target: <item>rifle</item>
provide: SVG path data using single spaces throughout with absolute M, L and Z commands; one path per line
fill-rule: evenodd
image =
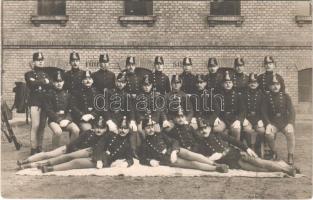
M 18 142 L 16 137 L 14 133 L 8 120 L 8 118 L 5 112 L 2 112 L 2 121 L 6 127 L 9 134 L 9 136 L 3 128 L 2 131 L 5 135 L 7 138 L 10 144 L 13 140 L 13 142 L 17 151 L 18 150 L 20 149 L 22 145 Z

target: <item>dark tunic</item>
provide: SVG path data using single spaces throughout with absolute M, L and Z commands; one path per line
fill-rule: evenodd
M 155 92 L 157 92 L 163 95 L 170 92 L 171 88 L 170 89 L 170 84 L 169 77 L 162 72 L 158 71 L 156 71 L 151 74 L 150 75 L 150 80 L 152 80 L 153 87 L 155 90 Z
M 261 90 L 257 89 L 253 90 L 249 88 L 243 94 L 244 104 L 246 107 L 246 117 L 249 122 L 254 126 L 256 126 L 258 121 L 260 120 L 264 120 L 262 118 L 262 110 L 263 94 Z
M 270 90 L 270 86 L 273 79 L 273 71 L 266 71 L 266 72 L 259 75 L 257 79 L 259 84 L 259 88 L 264 92 L 269 92 Z M 284 80 L 281 75 L 277 74 L 277 79 L 281 85 L 281 91 L 284 92 L 285 92 L 285 87 Z
M 133 95 L 137 95 L 141 93 L 142 91 L 142 82 L 144 77 L 147 72 L 141 68 L 135 68 L 135 69 L 134 73 L 129 73 L 131 72 L 125 71 L 127 72 L 126 77 L 126 89 L 125 87 L 126 92 Z
M 290 97 L 288 94 L 281 92 L 276 93 L 270 92 L 265 98 L 263 103 L 262 106 L 262 114 L 266 125 L 270 123 L 277 127 L 281 131 L 288 123 L 295 124 L 295 111 Z
M 45 98 L 46 93 L 49 88 L 51 88 L 51 81 L 48 75 L 44 70 L 43 68 L 35 67 L 34 68 L 34 69 L 26 73 L 25 73 L 24 77 L 25 77 L 26 84 L 30 91 L 29 98 L 29 106 L 35 106 L 42 107 L 43 105 L 43 101 Z M 49 81 L 48 85 L 45 81 L 46 77 Z
M 225 155 L 220 159 L 215 162 L 222 164 L 227 164 L 232 169 L 239 169 L 240 167 L 238 163 L 241 157 L 240 150 L 245 151 L 249 148 L 245 144 L 238 141 L 234 138 L 233 137 L 228 135 L 211 132 L 209 136 L 205 138 L 206 137 L 197 137 L 197 141 L 199 144 L 199 153 L 200 153 L 206 156 L 210 156 L 214 154 L 215 153 L 224 153 Z
M 66 72 L 65 71 L 64 79 L 65 83 L 64 84 L 64 89 L 68 90 L 70 92 L 68 93 L 72 93 L 75 90 L 80 90 L 80 89 L 82 86 L 82 81 L 85 71 L 84 71 L 80 69 L 76 69 L 72 68 L 72 69 Z
M 195 75 L 191 73 L 186 73 L 184 70 L 184 72 L 180 74 L 180 78 L 182 79 L 182 85 L 181 90 L 187 94 L 193 94 L 195 90 L 196 86 L 196 77 Z
M 191 151 L 197 152 L 198 150 L 198 146 L 195 137 L 195 131 L 191 126 L 187 125 L 175 125 L 173 129 L 172 129 L 166 134 L 170 137 L 177 140 L 179 143 L 180 147 L 187 149 Z
M 94 161 L 97 161 L 102 160 L 104 164 L 104 166 L 110 166 L 110 164 L 116 160 L 121 159 L 126 159 L 127 163 L 128 163 L 128 167 L 134 164 L 133 159 L 132 152 L 129 140 L 129 135 L 125 136 L 124 137 L 111 132 L 109 132 L 104 135 L 101 138 L 98 142 L 93 153 L 93 157 Z
M 179 106 L 178 102 L 178 98 L 180 98 L 181 102 L 180 105 L 184 111 L 184 115 L 185 114 L 188 121 L 190 121 L 194 114 L 192 103 L 189 96 L 184 92 L 182 91 L 171 91 L 170 93 L 166 94 L 166 98 L 165 96 L 166 102 L 166 109 L 167 115 L 169 120 L 173 120 L 178 110 Z
M 238 73 L 234 71 L 233 75 L 232 73 L 233 78 L 233 82 L 234 86 L 235 89 L 240 92 L 243 92 L 247 89 L 248 85 L 249 76 L 244 73 Z
M 150 161 L 153 159 L 159 161 L 161 165 L 168 165 L 172 162 L 170 161 L 171 153 L 175 150 L 179 150 L 179 145 L 178 141 L 169 137 L 165 134 L 165 133 L 161 132 L 160 133 L 156 133 L 153 135 L 147 135 L 141 145 L 140 150 L 139 156 L 140 158 L 140 163 L 146 165 L 150 165 Z
M 69 153 L 77 151 L 83 149 L 91 147 L 94 147 L 102 136 L 102 135 L 100 136 L 96 135 L 93 130 L 87 130 L 80 134 L 78 138 L 71 142 L 67 145 L 66 146 L 66 153 Z M 105 132 L 104 134 L 106 134 Z
M 91 75 L 93 79 L 94 82 L 93 85 L 97 91 L 97 92 L 102 93 L 104 92 L 104 89 L 106 89 L 110 90 L 114 88 L 115 84 L 115 74 L 112 72 L 108 70 L 103 70 L 101 69 L 95 72 Z
M 209 90 L 213 88 L 215 92 L 215 94 L 220 90 L 222 82 L 223 82 L 223 71 L 219 68 L 216 73 L 209 73 L 206 75 L 207 85 L 207 89 Z
M 238 92 L 233 89 L 231 90 L 221 90 L 221 96 L 222 94 L 224 100 L 224 104 L 220 104 L 219 106 L 221 109 L 220 116 L 221 120 L 225 122 L 227 126 L 230 126 L 234 121 L 239 120 L 241 123 L 244 119 L 245 115 L 245 107 L 244 102 L 242 99 L 242 97 L 239 92 Z
M 48 91 L 46 99 L 44 103 L 47 114 L 49 119 L 48 118 L 48 123 L 54 122 L 58 123 L 62 120 L 66 119 L 72 121 L 71 114 L 70 95 L 67 91 L 63 90 L 60 90 L 52 89 Z

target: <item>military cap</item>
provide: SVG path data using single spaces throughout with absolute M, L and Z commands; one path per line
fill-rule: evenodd
M 172 85 L 174 83 L 182 83 L 182 81 L 181 77 L 177 74 L 176 74 L 172 76 L 171 81 Z
M 265 56 L 264 59 L 264 64 L 274 63 L 274 60 L 272 56 Z
M 109 61 L 109 55 L 106 53 L 102 53 L 104 54 L 100 54 L 99 59 L 99 63 L 108 63 Z
M 187 57 L 183 58 L 183 65 L 192 65 L 192 61 L 190 57 Z
M 205 78 L 204 75 L 200 74 L 197 74 L 196 77 L 196 83 L 200 83 L 205 82 Z
M 121 129 L 128 129 L 127 122 L 127 117 L 125 116 L 123 116 L 123 119 L 120 126 Z
M 80 58 L 79 53 L 78 53 L 74 51 L 70 53 L 70 62 L 76 60 L 80 60 Z
M 208 67 L 213 67 L 218 65 L 217 59 L 214 57 L 212 57 L 208 59 Z
M 248 82 L 250 83 L 257 82 L 257 77 L 255 73 L 253 72 L 249 74 L 249 78 Z
M 143 119 L 142 123 L 142 127 L 143 129 L 148 126 L 152 126 L 156 124 L 156 122 L 152 120 L 152 118 L 150 114 L 149 116 Z
M 208 126 L 207 122 L 203 119 L 203 118 L 199 117 L 198 116 L 197 121 L 198 128 L 204 128 Z
M 273 77 L 271 81 L 271 84 L 280 83 L 278 80 L 276 72 L 274 75 L 273 73 Z
M 99 116 L 98 120 L 96 122 L 96 127 L 99 128 L 105 128 L 106 126 L 106 124 L 102 116 Z
M 119 82 L 126 82 L 126 72 L 125 71 L 120 73 L 116 76 L 118 77 L 115 79 Z
M 151 82 L 149 75 L 145 75 L 142 82 L 142 85 L 151 85 L 152 84 L 152 80 Z
M 53 73 L 52 80 L 55 82 L 60 82 L 64 81 L 64 73 L 62 71 L 58 70 L 54 75 Z
M 238 59 L 237 57 L 234 61 L 234 67 L 243 66 L 245 65 L 244 59 L 240 57 Z
M 126 65 L 135 64 L 136 64 L 135 59 L 136 58 L 132 56 L 128 56 L 126 59 Z
M 34 53 L 33 54 L 33 61 L 40 61 L 44 60 L 44 57 L 42 52 L 36 52 Z
M 155 59 L 154 64 L 159 64 L 164 65 L 164 61 L 162 56 L 156 56 Z
M 227 81 L 232 81 L 231 77 L 230 76 L 229 71 L 225 71 L 224 81 L 226 82 Z
M 87 72 L 86 70 L 82 77 L 82 79 L 91 78 L 91 71 L 87 70 Z

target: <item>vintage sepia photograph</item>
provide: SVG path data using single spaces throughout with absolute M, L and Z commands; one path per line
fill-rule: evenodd
M 312 2 L 308 0 L 1 0 L 1 197 L 5 199 L 33 199 L 37 198 L 56 199 L 312 199 Z

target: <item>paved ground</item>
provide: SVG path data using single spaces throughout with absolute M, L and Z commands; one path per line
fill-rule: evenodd
M 291 178 L 244 178 L 234 177 L 230 178 L 220 177 L 177 177 L 173 178 L 151 177 L 144 178 L 116 177 L 97 177 L 93 176 L 85 177 L 47 177 L 19 176 L 15 175 L 16 169 L 16 160 L 27 157 L 29 153 L 29 138 L 28 140 L 29 127 L 23 123 L 18 123 L 13 127 L 17 136 L 22 142 L 24 146 L 20 151 L 15 151 L 13 144 L 9 144 L 2 140 L 1 151 L 1 165 L 2 197 L 7 198 L 217 198 L 256 198 L 260 199 L 267 198 L 284 198 L 282 199 L 308 198 L 312 197 L 312 125 L 308 122 L 303 123 L 298 123 L 296 128 L 297 134 L 296 156 L 295 161 L 300 168 L 305 177 L 297 179 Z M 286 160 L 286 143 L 284 137 L 280 134 L 278 138 L 279 146 L 279 155 Z M 47 133 L 45 139 L 46 149 L 52 148 L 48 145 L 51 140 L 50 128 L 46 128 Z

